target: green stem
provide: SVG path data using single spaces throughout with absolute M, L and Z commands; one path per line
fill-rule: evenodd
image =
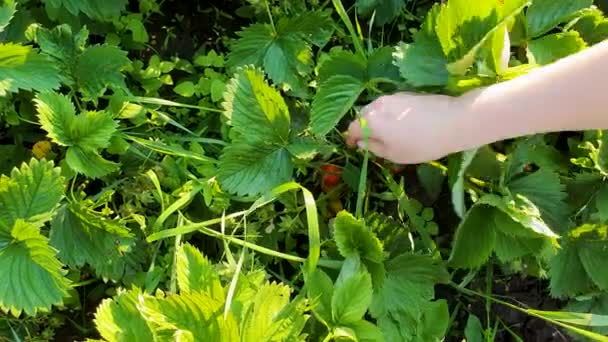
M 270 1 L 265 1 L 266 9 L 271 25 L 273 32 L 276 36 L 277 32 L 276 27 L 274 22 L 272 14 L 270 9 L 269 2 Z
M 458 291 L 468 295 L 480 297 L 502 305 L 512 309 L 542 320 L 546 321 L 586 337 L 590 338 L 595 341 L 608 342 L 608 337 L 586 330 L 561 322 L 547 317 L 532 310 L 525 309 L 517 306 L 510 303 L 484 294 L 476 291 L 464 288 L 453 282 L 449 282 L 449 285 L 456 289 Z
M 280 252 L 264 247 L 251 243 L 247 241 L 230 236 L 227 236 L 208 228 L 201 228 L 199 231 L 204 234 L 213 237 L 227 240 L 231 243 L 244 247 L 248 248 L 257 252 L 282 259 L 295 262 L 303 263 L 307 261 L 308 259 L 289 254 L 284 253 Z M 319 265 L 324 267 L 336 269 L 340 269 L 342 265 L 342 261 L 332 260 L 325 260 L 321 259 L 318 263 Z
M 489 333 L 491 329 L 490 314 L 492 302 L 489 298 L 490 298 L 492 294 L 493 276 L 493 265 L 491 262 L 486 265 L 486 294 L 489 296 L 486 299 L 485 307 L 486 313 L 486 331 L 484 335 L 486 335 L 486 341 L 489 341 Z
M 364 158 L 361 170 L 358 188 L 358 194 L 356 208 L 356 217 L 360 219 L 363 213 L 363 205 L 365 197 L 367 192 L 366 188 L 367 178 L 369 159 L 369 151 L 367 146 L 368 138 L 366 134 L 365 138 L 366 148 L 364 154 Z
M 332 337 L 333 339 L 333 334 L 329 333 L 323 340 L 323 342 L 327 342 L 331 341 Z
M 177 266 L 178 252 L 181 242 L 182 235 L 176 235 L 174 241 L 174 252 L 172 268 L 171 272 L 170 285 L 169 289 L 171 293 L 177 293 Z M 184 221 L 183 216 L 179 213 L 177 223 L 178 227 L 183 225 Z
M 132 96 L 124 99 L 127 101 L 134 102 L 142 104 L 151 104 L 160 106 L 177 107 L 196 109 L 203 111 L 218 113 L 223 113 L 224 111 L 220 109 L 203 106 L 192 105 L 188 104 L 184 104 L 168 100 L 157 98 L 151 97 Z
M 362 42 L 357 35 L 356 31 L 341 1 L 342 0 L 332 0 L 333 4 L 341 19 L 347 28 L 349 32 L 357 53 L 361 55 L 362 57 L 366 57 L 365 50 Z

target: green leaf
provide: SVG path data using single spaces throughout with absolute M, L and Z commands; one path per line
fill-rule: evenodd
M 79 115 L 75 115 L 75 110 L 73 105 L 67 96 L 55 93 L 42 93 L 37 95 L 35 102 L 37 107 L 38 117 L 42 127 L 48 133 L 48 137 L 54 142 L 63 146 L 77 146 L 86 150 L 95 150 L 109 146 L 113 135 L 117 130 L 118 125 L 109 113 L 105 112 L 86 112 Z
M 441 7 L 436 4 L 428 13 L 420 30 L 414 36 L 414 43 L 410 44 L 406 44 L 402 43 L 398 45 L 394 54 L 395 59 L 395 63 L 399 68 L 401 75 L 410 84 L 415 87 L 432 86 L 440 86 L 447 85 L 448 81 L 447 59 L 443 52 L 441 45 L 435 32 L 437 21 L 437 17 Z
M 595 205 L 597 209 L 597 216 L 601 223 L 608 223 L 608 186 L 602 186 L 595 196 Z
M 85 150 L 77 146 L 72 146 L 67 149 L 65 161 L 70 168 L 76 172 L 91 178 L 99 178 L 105 176 L 118 170 L 120 165 L 105 159 L 96 151 Z
M 180 291 L 183 293 L 202 292 L 209 294 L 213 298 L 217 300 L 222 300 L 226 297 L 219 278 L 218 273 L 215 268 L 203 254 L 190 244 L 185 244 L 179 247 L 177 254 L 177 279 Z
M 289 152 L 282 146 L 260 142 L 255 145 L 244 142 L 236 142 L 225 148 L 223 153 L 219 161 L 219 167 L 218 178 L 223 188 L 230 192 L 242 195 L 256 195 L 269 191 L 273 188 L 287 182 L 292 176 L 293 166 Z
M 356 341 L 363 342 L 384 342 L 385 340 L 381 330 L 377 326 L 370 322 L 365 320 L 361 320 L 354 323 L 348 324 L 347 328 L 353 331 Z
M 475 206 L 470 209 L 457 229 L 454 239 L 454 243 L 449 260 L 450 264 L 455 267 L 466 268 L 476 268 L 482 266 L 488 259 L 491 255 L 495 245 L 496 234 L 492 223 L 487 220 L 494 215 L 493 209 L 483 206 Z
M 237 32 L 239 39 L 231 45 L 227 63 L 230 67 L 235 68 L 239 66 L 252 65 L 262 66 L 268 47 L 271 45 L 273 32 L 271 25 L 258 23 L 252 25 L 241 31 Z
M 564 244 L 556 256 L 551 259 L 549 272 L 550 280 L 550 291 L 552 296 L 559 298 L 563 298 L 571 296 L 575 296 L 587 292 L 591 287 L 591 282 L 580 259 L 576 244 L 568 243 L 570 244 Z
M 103 159 L 96 150 L 109 147 L 118 125 L 108 112 L 86 112 L 77 116 L 73 105 L 68 97 L 55 93 L 40 93 L 35 100 L 39 120 L 43 129 L 48 132 L 48 137 L 57 144 L 69 147 L 66 153 L 66 162 L 73 170 L 93 178 L 101 177 L 117 170 L 118 164 Z
M 372 231 L 366 226 L 364 221 L 355 219 L 350 213 L 343 211 L 338 214 L 334 223 L 334 237 L 340 254 L 347 259 L 351 258 L 360 259 L 370 273 L 372 277 L 374 287 L 378 287 L 382 283 L 385 273 L 383 262 L 384 261 L 383 248 L 382 244 Z
M 127 270 L 137 268 L 130 255 L 135 243 L 135 237 L 124 224 L 116 220 L 109 219 L 96 212 L 77 203 L 73 203 L 62 207 L 52 221 L 50 235 L 50 244 L 59 250 L 59 259 L 71 267 L 81 267 L 87 263 L 102 277 L 120 281 Z
M 482 57 L 484 57 L 484 61 L 493 73 L 497 75 L 504 75 L 508 68 L 511 50 L 511 41 L 507 25 L 505 24 L 495 30 L 488 39 L 486 46 L 482 50 Z
M 601 171 L 605 173 L 608 172 L 608 131 L 602 131 L 601 138 L 599 141 L 599 150 L 595 150 L 591 153 L 596 154 L 597 155 L 592 157 Z
M 0 6 L 0 32 L 1 32 L 8 26 L 16 11 L 16 4 L 14 0 L 3 0 L 3 4 L 1 5 Z
M 253 304 L 253 299 L 256 295 L 259 289 L 265 284 L 267 276 L 266 272 L 262 269 L 254 269 L 247 273 L 242 272 L 237 276 L 239 277 L 237 281 L 232 302 L 230 304 L 230 310 L 239 322 L 243 320 L 246 314 L 248 314 L 249 310 Z
M 327 82 L 331 78 L 338 75 L 350 76 L 362 82 L 368 81 L 368 67 L 367 62 L 363 56 L 349 51 L 339 50 L 330 53 L 327 58 L 321 62 L 318 68 L 318 83 L 321 85 Z
M 304 161 L 309 161 L 315 158 L 319 154 L 325 154 L 330 153 L 334 150 L 331 145 L 319 141 L 319 140 L 309 136 L 295 138 L 293 142 L 289 145 L 286 148 L 294 158 Z
M 33 25 L 28 29 L 28 33 L 32 38 L 40 47 L 42 52 L 57 61 L 62 62 L 67 64 L 65 70 L 71 70 L 70 63 L 76 62 L 76 57 L 85 50 L 85 46 L 88 40 L 89 32 L 86 28 L 82 28 L 76 35 L 73 34 L 71 26 L 67 24 L 63 24 L 57 26 L 50 30 L 38 25 Z
M 507 183 L 512 181 L 517 176 L 525 174 L 525 167 L 531 163 L 547 171 L 560 172 L 558 170 L 567 168 L 570 163 L 563 154 L 554 147 L 547 145 L 545 140 L 538 136 L 536 138 L 526 139 L 521 139 L 517 144 L 516 148 L 508 157 L 504 177 L 504 182 Z
M 234 317 L 230 312 L 225 318 L 223 314 L 223 302 L 215 300 L 206 294 L 202 293 L 183 293 L 179 295 L 172 295 L 165 298 L 144 297 L 139 299 L 137 308 L 144 317 L 155 334 L 162 340 L 168 340 L 177 334 L 186 341 L 208 341 L 231 342 L 240 340 L 237 323 Z
M 23 163 L 20 168 L 14 168 L 9 177 L 4 175 L 0 176 L 0 230 L 5 228 L 9 230 L 18 219 L 29 220 L 48 219 L 48 214 L 54 210 L 63 196 L 63 180 L 61 176 L 61 172 L 59 168 L 55 168 L 53 162 L 47 161 L 39 161 L 32 158 L 28 164 Z
M 367 76 L 368 80 L 381 79 L 391 80 L 395 82 L 402 82 L 403 80 L 401 77 L 399 68 L 395 65 L 393 56 L 394 50 L 392 47 L 386 46 L 377 49 L 369 56 L 367 66 Z
M 358 0 L 355 2 L 360 14 L 364 16 L 368 16 L 375 15 L 374 24 L 380 26 L 390 23 L 399 16 L 402 9 L 405 5 L 405 0 Z
M 604 240 L 587 240 L 582 242 L 578 249 L 579 258 L 588 276 L 599 289 L 603 291 L 608 290 L 608 271 L 605 267 L 605 263 L 608 258 L 608 241 Z
M 396 341 L 409 340 L 417 334 L 415 328 L 423 319 L 423 313 L 430 309 L 430 302 L 434 296 L 434 287 L 436 283 L 443 283 L 448 281 L 449 275 L 443 265 L 439 263 L 430 256 L 414 254 L 403 254 L 387 262 L 387 277 L 382 286 L 374 295 L 370 310 L 371 315 L 376 319 L 387 341 Z M 438 323 L 437 328 L 443 325 Z M 427 326 L 428 322 L 421 325 Z M 430 318 L 429 312 L 426 317 Z
M 214 79 L 211 83 L 211 88 L 210 90 L 211 98 L 213 102 L 217 102 L 223 99 L 223 95 L 226 89 L 226 85 L 223 80 L 218 79 Z
M 495 221 L 497 228 L 508 234 L 527 237 L 543 237 L 551 239 L 555 239 L 559 236 L 553 232 L 545 223 L 540 216 L 540 212 L 536 206 L 525 197 L 518 195 L 513 199 L 508 197 L 502 198 L 494 195 L 485 195 L 476 203 L 479 205 L 488 205 L 498 209 L 507 216 L 502 216 L 500 212 L 495 215 Z M 504 228 L 503 224 L 507 224 L 508 228 Z
M 24 46 L 11 43 L 0 43 L 0 96 L 5 96 L 9 92 L 17 92 L 21 89 L 26 90 L 48 91 L 58 88 L 60 84 L 60 77 L 59 72 L 55 65 L 46 57 L 39 54 L 29 46 Z
M 125 9 L 128 2 L 128 0 L 45 0 L 42 2 L 46 2 L 56 8 L 62 7 L 70 13 L 76 16 L 81 12 L 93 19 L 104 21 L 110 21 L 117 18 Z
M 328 9 L 323 10 L 314 10 L 304 11 L 300 14 L 287 20 L 281 20 L 278 25 L 278 30 L 285 35 L 295 35 L 319 47 L 323 47 L 331 38 L 335 25 L 331 17 L 333 11 Z
M 566 203 L 567 194 L 565 185 L 562 183 L 558 174 L 545 168 L 542 168 L 538 171 L 514 180 L 506 185 L 513 194 L 523 195 L 538 207 L 543 218 L 553 227 L 558 228 L 568 220 L 568 215 L 569 209 Z
M 29 26 L 28 33 L 32 38 L 40 47 L 42 52 L 50 58 L 59 68 L 61 72 L 62 81 L 71 87 L 77 83 L 74 75 L 74 67 L 77 61 L 78 56 L 84 51 L 87 41 L 89 33 L 87 29 L 83 28 L 75 35 L 73 34 L 70 25 L 64 24 L 55 27 L 49 30 L 37 25 Z
M 276 31 L 270 24 L 254 24 L 237 33 L 239 38 L 231 47 L 231 51 L 228 57 L 228 66 L 234 68 L 252 64 L 259 67 L 263 67 L 268 73 L 269 77 L 278 85 L 285 83 L 293 90 L 299 93 L 303 93 L 307 87 L 304 79 L 312 70 L 312 57 L 311 42 L 321 46 L 329 37 L 328 32 L 331 33 L 332 22 L 326 12 L 314 11 L 308 11 L 292 18 L 283 18 L 276 24 Z
M 424 255 L 405 253 L 391 260 L 387 264 L 387 279 L 378 296 L 374 296 L 374 303 L 370 309 L 373 316 L 377 317 L 383 314 L 402 310 L 414 315 L 420 311 L 427 301 L 431 300 L 434 295 L 434 285 L 437 283 L 444 283 L 448 281 L 449 275 L 447 271 L 443 265 L 428 255 Z
M 277 84 L 286 84 L 294 91 L 299 94 L 303 93 L 307 86 L 302 78 L 310 72 L 312 68 L 312 52 L 310 46 L 296 39 L 289 37 L 275 38 L 272 44 L 268 47 L 263 62 L 264 67 L 270 78 Z
M 445 55 L 449 62 L 448 69 L 452 75 L 464 76 L 475 60 L 480 49 L 491 36 L 499 29 L 504 28 L 503 24 L 508 20 L 522 11 L 531 2 L 527 0 L 514 0 L 503 3 L 499 1 L 481 1 L 472 6 L 469 0 L 451 0 L 442 5 L 436 20 L 437 25 L 436 32 Z
M 219 55 L 214 51 L 216 50 L 212 50 L 207 53 L 207 55 L 201 55 L 195 58 L 194 63 L 194 64 L 198 66 L 209 67 L 215 67 L 219 68 L 224 67 L 225 62 L 224 59 L 223 55 Z
M 585 49 L 587 45 L 584 40 L 580 37 L 578 33 L 574 31 L 552 34 L 531 41 L 528 44 L 528 58 L 531 63 L 536 63 L 542 65 L 549 64 Z
M 360 270 L 336 285 L 332 297 L 332 315 L 333 321 L 337 324 L 346 325 L 354 323 L 362 319 L 370 304 L 371 304 L 373 292 L 370 273 Z
M 190 81 L 186 81 L 177 85 L 173 90 L 174 92 L 183 97 L 192 97 L 195 93 L 196 89 L 194 83 Z
M 446 334 L 450 320 L 450 314 L 447 302 L 446 300 L 438 300 L 427 304 L 425 308 L 423 309 L 422 318 L 416 329 L 419 341 L 439 341 L 443 340 Z
M 506 263 L 530 254 L 535 255 L 541 252 L 545 245 L 546 241 L 541 238 L 530 238 L 510 235 L 502 232 L 503 231 L 496 231 L 495 253 L 499 260 Z M 503 219 L 503 224 L 507 220 Z M 495 224 L 497 219 L 495 217 Z
M 22 311 L 29 315 L 34 315 L 41 310 L 47 311 L 54 305 L 59 305 L 67 294 L 69 282 L 64 276 L 63 265 L 56 259 L 56 251 L 48 245 L 48 239 L 41 235 L 37 227 L 20 219 L 15 222 L 9 235 L 0 231 L 0 276 L 3 280 L 0 284 L 0 308 L 5 311 L 9 311 L 17 318 Z
M 332 300 L 334 289 L 332 280 L 328 275 L 319 268 L 318 268 L 306 278 L 306 286 L 308 298 L 313 305 L 312 309 L 315 314 L 326 326 L 332 322 Z
M 96 45 L 88 48 L 79 56 L 75 66 L 75 75 L 79 89 L 82 94 L 85 101 L 95 101 L 104 94 L 107 88 L 111 88 L 117 90 L 127 90 L 123 75 L 120 71 L 130 62 L 125 51 L 113 46 L 103 45 Z
M 384 262 L 384 258 L 382 244 L 378 238 L 374 234 L 365 224 L 364 220 L 358 220 L 351 214 L 345 211 L 341 211 L 337 216 L 334 223 L 334 237 L 339 251 L 342 256 L 346 258 L 353 256 L 358 256 L 363 259 L 378 263 Z
M 131 14 L 126 17 L 127 22 L 126 29 L 127 30 L 131 31 L 134 42 L 141 43 L 147 43 L 149 40 L 149 36 L 143 21 L 144 21 L 141 14 Z
M 266 338 L 262 340 L 258 339 L 250 339 L 251 342 L 265 341 L 269 342 L 292 341 L 305 341 L 307 334 L 302 334 L 302 332 L 306 326 L 309 316 L 304 314 L 309 308 L 303 296 L 297 296 L 294 300 L 283 307 L 280 311 L 273 313 L 271 319 L 273 319 L 263 335 Z M 269 299 L 264 299 L 260 298 L 259 300 L 269 303 Z M 258 314 L 269 314 L 263 310 L 258 312 Z M 269 293 L 265 291 L 267 298 Z
M 415 87 L 432 86 L 442 86 L 448 84 L 448 72 L 446 66 L 447 62 L 437 42 L 418 39 L 414 44 L 408 44 L 400 43 L 398 46 L 394 56 L 402 77 L 406 79 L 408 83 Z
M 459 166 L 458 172 L 455 180 L 452 187 L 452 200 L 455 212 L 462 218 L 464 217 L 466 211 L 465 198 L 465 189 L 464 191 L 466 173 L 467 169 L 471 164 L 474 160 L 479 150 L 470 150 L 462 153 L 461 161 L 458 166 Z
M 94 112 L 88 111 L 74 117 L 71 122 L 70 129 L 71 139 L 74 145 L 86 150 L 95 150 L 110 147 L 111 139 L 117 130 L 118 126 L 117 122 L 113 120 L 112 116 L 106 112 Z
M 469 314 L 466 325 L 465 330 L 465 336 L 467 342 L 484 342 L 484 330 L 481 322 L 478 317 L 473 314 Z
M 316 135 L 323 136 L 330 132 L 353 106 L 366 86 L 361 80 L 345 75 L 337 75 L 331 77 L 324 83 L 320 87 L 313 101 L 311 111 L 311 132 Z
M 76 114 L 74 105 L 68 97 L 57 93 L 52 92 L 48 93 L 42 93 L 37 95 L 34 101 L 36 105 L 39 121 L 43 129 L 47 132 L 47 136 L 54 142 L 59 145 L 70 146 L 74 144 L 71 138 L 71 121 L 75 118 Z
M 573 14 L 578 11 L 593 5 L 593 0 L 573 0 L 565 2 L 558 2 L 550 0 L 534 0 L 527 12 L 528 33 L 531 38 L 535 38 L 544 34 L 554 28 L 561 23 L 567 20 Z
M 426 164 L 422 164 L 416 168 L 416 172 L 417 178 L 421 185 L 424 189 L 427 195 L 432 199 L 437 199 L 440 195 L 443 189 L 443 185 L 445 184 L 446 175 L 444 171 L 439 168 L 438 167 Z
M 301 319 L 306 320 L 300 311 L 295 307 L 291 307 L 289 302 L 291 290 L 288 286 L 274 283 L 266 283 L 258 289 L 255 296 L 252 301 L 253 303 L 241 324 L 242 329 L 242 342 L 264 342 L 283 341 L 290 336 L 297 335 L 303 326 Z M 291 331 L 291 328 L 296 328 L 297 332 Z
M 142 293 L 139 289 L 135 288 L 127 292 L 122 292 L 113 298 L 103 300 L 96 310 L 94 322 L 102 338 L 109 342 L 120 342 L 124 341 L 143 342 L 153 341 L 154 337 L 152 332 L 144 319 L 137 309 L 137 304 Z
M 280 93 L 267 84 L 261 70 L 248 67 L 240 70 L 233 78 L 227 88 L 224 106 L 226 110 L 225 114 L 229 118 L 232 129 L 241 134 L 244 139 L 251 141 L 261 141 L 279 143 L 284 143 L 288 141 L 290 129 L 290 116 L 287 106 Z
M 588 8 L 585 12 L 575 23 L 570 29 L 577 31 L 586 42 L 590 45 L 596 44 L 608 38 L 608 19 L 604 17 L 604 13 L 598 8 Z

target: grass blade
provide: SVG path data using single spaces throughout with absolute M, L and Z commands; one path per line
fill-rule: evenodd
M 130 135 L 126 135 L 128 139 L 140 145 L 158 153 L 189 159 L 197 160 L 197 161 L 214 163 L 217 162 L 215 159 L 194 153 L 190 151 L 180 148 L 169 146 L 159 142 L 154 142 L 139 138 Z
M 152 104 L 161 106 L 178 107 L 194 109 L 198 109 L 204 111 L 214 112 L 219 113 L 223 113 L 223 110 L 208 107 L 193 105 L 184 104 L 168 100 L 158 98 L 148 97 L 144 97 L 132 96 L 134 97 L 129 97 L 125 100 L 132 102 L 136 102 L 140 104 L 144 103 L 147 104 Z
M 358 35 L 341 1 L 342 0 L 331 0 L 335 8 L 341 19 L 347 28 L 349 32 L 357 53 L 361 55 L 362 57 L 366 57 L 365 50 L 363 44 Z

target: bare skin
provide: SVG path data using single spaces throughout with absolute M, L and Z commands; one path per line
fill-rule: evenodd
M 369 150 L 376 155 L 401 164 L 415 164 L 438 159 L 452 153 L 474 148 L 501 140 L 534 134 L 564 131 L 578 131 L 594 129 L 608 129 L 608 93 L 603 86 L 608 75 L 608 40 L 576 54 L 535 70 L 528 74 L 509 81 L 472 91 L 460 97 L 451 97 L 440 95 L 422 95 L 402 93 L 381 97 L 366 107 L 362 113 L 371 131 L 369 139 Z M 355 121 L 350 125 L 347 144 L 363 147 L 363 137 L 359 121 Z

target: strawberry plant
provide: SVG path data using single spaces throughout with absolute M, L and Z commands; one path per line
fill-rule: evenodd
M 543 134 L 491 144 L 421 165 L 395 166 L 363 149 L 347 149 L 343 132 L 362 107 L 378 97 L 402 91 L 459 96 L 475 88 L 505 82 L 593 46 L 608 38 L 608 23 L 601 0 L 419 1 L 400 0 L 304 1 L 267 0 L 188 2 L 145 0 L 0 0 L 0 341 L 342 341 L 541 340 L 544 333 L 553 340 L 608 341 L 608 273 L 602 263 L 608 258 L 607 132 L 595 131 Z

